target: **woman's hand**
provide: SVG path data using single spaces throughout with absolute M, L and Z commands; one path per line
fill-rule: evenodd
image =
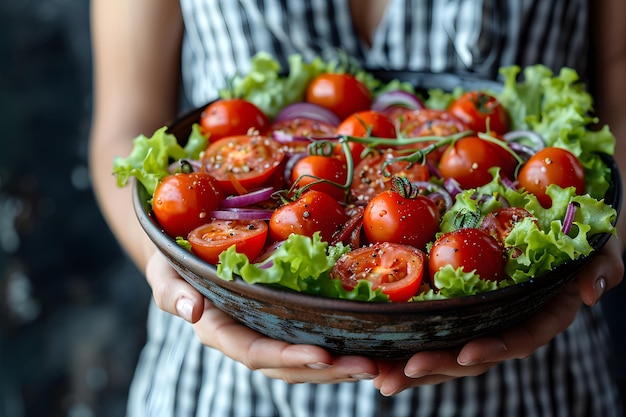
M 197 336 L 204 345 L 220 350 L 227 356 L 242 363 L 252 370 L 260 370 L 269 377 L 293 383 L 311 382 L 318 383 L 333 383 L 363 379 L 373 379 L 378 373 L 377 367 L 374 361 L 365 357 L 349 356 L 334 357 L 321 347 L 309 345 L 294 345 L 268 338 L 235 321 L 213 305 L 177 274 L 161 253 L 156 252 L 149 260 L 146 269 L 146 276 L 152 288 L 156 305 L 163 310 L 180 317 L 192 323 Z
M 612 238 L 585 269 L 560 293 L 539 311 L 521 325 L 504 332 L 498 336 L 480 338 L 465 344 L 462 348 L 455 350 L 421 352 L 414 355 L 407 361 L 378 361 L 380 375 L 373 381 L 383 395 L 394 395 L 408 388 L 423 385 L 439 383 L 459 377 L 480 375 L 489 369 L 508 359 L 520 359 L 530 355 L 539 348 L 550 342 L 556 335 L 564 331 L 574 320 L 583 302 L 590 306 L 594 305 L 607 290 L 616 286 L 621 282 L 624 272 L 624 266 L 621 255 L 621 246 L 617 238 Z

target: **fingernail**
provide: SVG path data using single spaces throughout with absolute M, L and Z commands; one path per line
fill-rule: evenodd
M 387 391 L 385 389 L 381 389 L 380 392 L 383 396 L 388 397 L 392 396 L 400 392 L 403 389 L 398 389 Z
M 500 343 L 495 342 L 487 347 L 488 351 L 483 349 L 483 354 L 486 356 L 480 357 L 474 357 L 470 354 L 464 353 L 462 352 L 457 358 L 457 363 L 462 366 L 471 366 L 483 363 L 487 361 L 489 357 L 491 359 L 496 358 L 500 358 L 504 352 L 508 351 L 508 345 L 503 341 L 498 342 Z
M 405 375 L 410 378 L 419 378 L 432 374 L 432 370 L 415 370 L 417 371 L 407 372 L 406 371 Z
M 596 303 L 601 297 L 605 291 L 606 289 L 606 280 L 604 277 L 600 277 L 594 284 L 595 300 Z
M 193 303 L 190 299 L 184 297 L 180 297 L 176 303 L 176 309 L 178 316 L 189 322 L 192 322 Z
M 350 375 L 351 378 L 359 380 L 370 380 L 375 378 L 377 376 L 372 374 L 366 373 L 356 373 L 358 374 L 354 374 Z
M 307 368 L 308 367 L 315 370 L 320 370 L 327 369 L 331 367 L 331 364 L 329 364 L 321 362 L 317 362 L 315 363 L 307 364 Z
M 459 365 L 464 366 L 472 366 L 483 362 L 483 359 L 467 359 L 459 358 L 458 361 Z

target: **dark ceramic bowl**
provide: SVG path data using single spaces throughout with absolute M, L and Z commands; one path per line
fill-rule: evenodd
M 595 250 L 591 255 L 566 263 L 550 273 L 520 284 L 478 295 L 454 299 L 407 303 L 370 303 L 331 299 L 286 291 L 262 285 L 250 285 L 239 279 L 228 282 L 217 277 L 215 266 L 208 264 L 181 247 L 161 229 L 150 213 L 150 208 L 146 203 L 148 196 L 142 185 L 134 185 L 134 207 L 141 226 L 179 274 L 219 308 L 235 319 L 267 336 L 290 343 L 320 345 L 333 353 L 388 358 L 407 357 L 419 351 L 454 347 L 479 337 L 495 334 L 518 324 L 538 310 L 561 290 L 593 257 L 609 238 L 609 234 L 595 235 L 591 243 Z M 612 170 L 612 186 L 604 200 L 619 210 L 621 202 L 621 185 L 615 160 L 606 155 L 605 160 Z M 171 125 L 170 131 L 181 140 L 187 139 L 192 123 L 198 121 L 201 108 L 187 114 Z M 428 76 L 414 75 L 414 84 L 437 87 L 448 81 L 452 87 L 460 84 L 457 78 L 445 77 L 438 80 Z

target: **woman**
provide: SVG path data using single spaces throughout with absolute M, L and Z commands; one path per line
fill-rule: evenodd
M 319 55 L 329 59 L 340 49 L 369 67 L 463 73 L 495 78 L 500 65 L 544 63 L 556 70 L 566 65 L 594 75 L 593 87 L 604 122 L 610 124 L 619 140 L 616 155 L 625 155 L 626 130 L 619 111 L 626 110 L 624 77 L 626 61 L 624 25 L 617 20 L 626 13 L 623 1 L 537 1 L 421 0 L 316 0 L 297 2 L 266 1 L 168 0 L 151 1 L 93 0 L 93 34 L 95 66 L 95 103 L 92 138 L 92 169 L 95 188 L 104 213 L 117 237 L 140 268 L 145 269 L 157 308 L 151 307 L 148 339 L 130 395 L 129 415 L 357 416 L 402 415 L 603 415 L 619 415 L 618 399 L 610 375 L 605 329 L 598 308 L 590 309 L 606 291 L 620 283 L 623 273 L 623 243 L 614 238 L 564 292 L 527 322 L 496 337 L 478 339 L 457 350 L 418 353 L 407 361 L 391 362 L 359 357 L 334 357 L 320 347 L 291 345 L 267 338 L 230 320 L 181 279 L 145 238 L 132 213 L 129 189 L 118 189 L 110 175 L 113 157 L 129 154 L 134 136 L 149 133 L 176 118 L 181 97 L 196 107 L 213 98 L 232 74 L 247 71 L 251 55 L 264 49 L 286 64 L 286 56 L 300 52 L 307 60 Z M 620 160 L 621 173 L 626 172 L 625 161 Z M 588 49 L 594 52 L 594 60 L 588 60 Z

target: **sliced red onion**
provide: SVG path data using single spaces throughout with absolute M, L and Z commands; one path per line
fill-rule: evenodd
M 533 148 L 516 142 L 509 142 L 509 148 L 513 151 L 521 158 L 524 160 L 528 160 L 531 157 L 538 151 Z
M 442 178 L 442 176 L 438 168 L 435 163 L 432 162 L 427 159 L 426 161 L 426 165 L 431 175 L 436 178 Z
M 514 131 L 511 131 L 504 134 L 503 137 L 506 141 L 510 143 L 514 142 L 519 143 L 525 140 L 531 143 L 531 144 L 527 146 L 534 150 L 534 153 L 542 149 L 546 146 L 545 142 L 543 138 L 539 133 L 529 130 L 518 130 Z
M 371 105 L 371 109 L 375 111 L 382 111 L 392 106 L 397 106 L 406 107 L 412 109 L 422 109 L 426 107 L 418 96 L 409 92 L 401 90 L 396 90 L 394 91 L 390 91 L 384 92 L 375 97 Z
M 271 133 L 273 139 L 279 143 L 284 144 L 291 144 L 295 142 L 305 142 L 309 143 L 313 141 L 313 139 L 309 137 L 296 135 L 291 134 L 281 130 L 276 130 Z
M 267 187 L 261 189 L 250 192 L 249 193 L 235 196 L 229 196 L 224 199 L 221 204 L 221 208 L 238 208 L 252 205 L 270 199 L 274 190 L 272 187 Z
M 435 202 L 443 201 L 445 206 L 445 210 L 450 209 L 454 203 L 453 196 L 449 193 L 447 189 L 436 184 L 426 181 L 417 181 L 412 183 L 413 185 L 418 187 L 418 188 L 427 190 L 430 193 L 426 196 Z
M 257 209 L 235 208 L 228 209 L 209 211 L 207 214 L 209 217 L 222 220 L 269 220 L 274 210 Z
M 445 188 L 452 197 L 454 197 L 458 194 L 462 192 L 463 190 L 458 181 L 453 178 L 446 178 L 443 183 Z
M 278 122 L 286 120 L 292 120 L 298 118 L 310 119 L 328 123 L 334 126 L 338 126 L 341 121 L 340 118 L 328 109 L 316 104 L 304 102 L 297 102 L 299 103 L 294 103 L 285 107 L 279 112 L 274 121 Z
M 568 234 L 572 227 L 576 212 L 576 206 L 573 202 L 569 202 L 566 211 L 563 222 L 562 231 L 564 234 Z
M 502 177 L 501 180 L 502 184 L 508 188 L 514 190 L 516 190 L 518 185 L 516 181 L 512 181 L 512 180 L 506 177 Z
M 260 267 L 265 268 L 267 264 L 267 267 L 271 266 L 274 262 L 266 260 L 279 249 L 285 241 L 282 241 L 278 241 L 273 243 L 266 247 L 260 255 L 258 255 L 254 262 L 256 264 Z
M 301 159 L 308 155 L 308 153 L 306 152 L 300 152 L 302 153 L 297 153 L 290 156 L 285 165 L 284 174 L 283 172 L 284 180 L 286 183 L 291 184 L 291 175 L 294 167 L 297 162 Z

